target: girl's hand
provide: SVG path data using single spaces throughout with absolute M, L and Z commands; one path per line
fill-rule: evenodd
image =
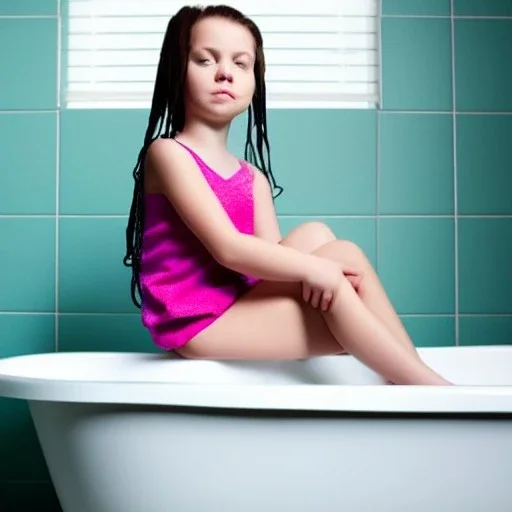
M 340 286 L 343 274 L 340 264 L 332 260 L 319 258 L 315 264 L 310 268 L 302 282 L 302 294 L 304 301 L 310 304 L 315 308 L 319 308 L 323 311 L 329 311 L 332 305 L 333 300 Z

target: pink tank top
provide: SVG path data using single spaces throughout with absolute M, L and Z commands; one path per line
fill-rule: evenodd
M 155 344 L 165 350 L 172 350 L 180 347 L 213 322 L 242 294 L 251 288 L 259 280 L 233 271 L 219 264 L 211 255 L 200 241 L 185 224 L 166 197 L 162 194 L 145 194 L 145 221 L 141 259 L 142 323 L 148 330 Z M 254 234 L 253 172 L 245 162 L 240 162 L 240 168 L 230 177 L 224 178 L 211 169 L 194 151 L 180 143 L 194 158 L 208 183 L 239 232 L 246 234 Z

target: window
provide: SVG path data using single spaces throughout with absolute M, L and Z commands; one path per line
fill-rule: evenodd
M 240 10 L 253 19 L 262 32 L 266 59 L 267 104 L 269 108 L 372 108 L 379 100 L 379 0 L 318 0 L 299 2 L 295 0 L 232 0 L 225 3 Z M 160 50 L 168 20 L 187 1 L 167 0 L 69 0 L 65 102 L 67 108 L 149 108 Z

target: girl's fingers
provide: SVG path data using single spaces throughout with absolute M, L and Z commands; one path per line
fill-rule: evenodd
M 311 292 L 311 289 L 309 285 L 305 284 L 303 284 L 302 291 L 303 299 L 307 304 L 310 300 Z
M 318 308 L 320 304 L 322 295 L 321 291 L 316 290 L 312 292 L 311 304 L 314 308 Z

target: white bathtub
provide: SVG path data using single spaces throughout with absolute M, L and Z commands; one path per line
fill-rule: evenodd
M 0 360 L 0 395 L 27 400 L 58 496 L 65 512 L 511 512 L 512 502 L 512 347 L 420 348 L 424 361 L 460 386 L 450 387 L 390 386 L 351 356 L 318 357 L 305 361 L 267 362 L 236 362 L 192 361 L 160 355 L 107 353 L 53 353 L 18 357 Z

